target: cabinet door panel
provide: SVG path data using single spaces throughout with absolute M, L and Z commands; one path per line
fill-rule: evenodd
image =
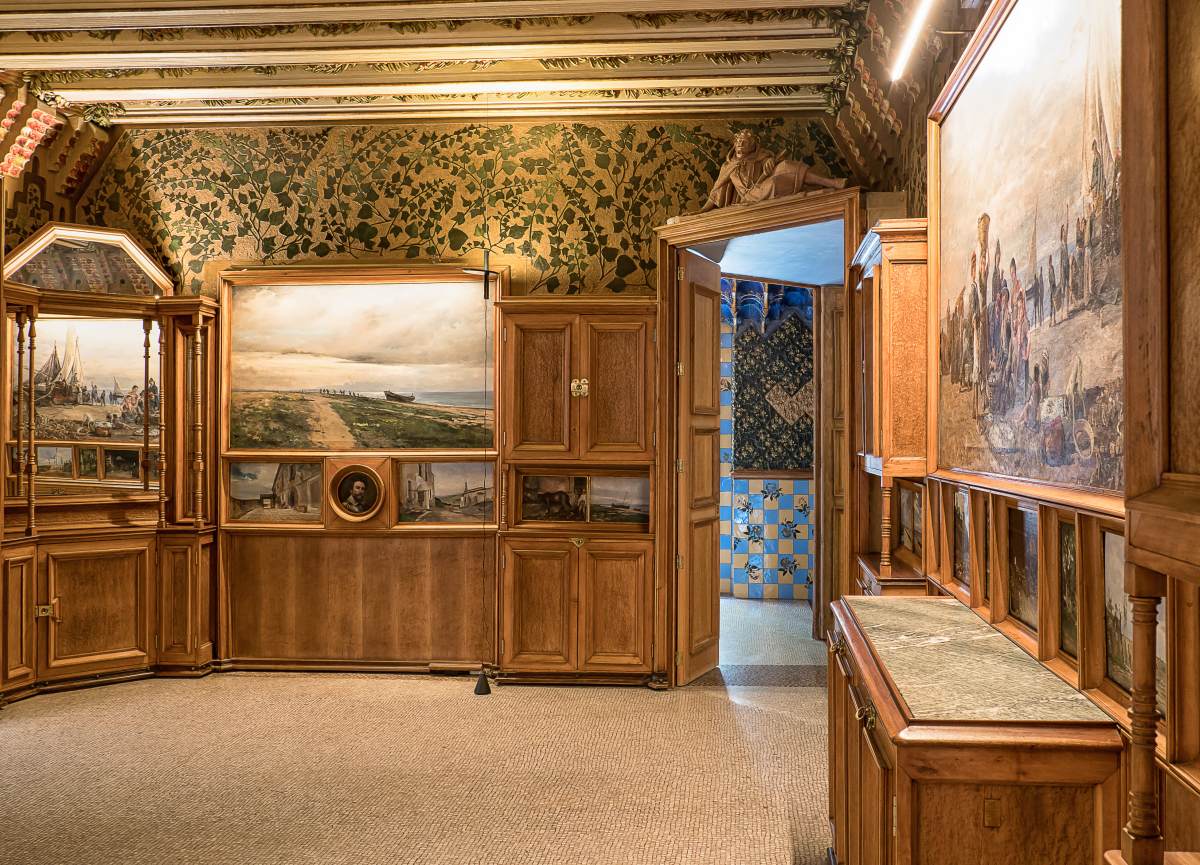
M 651 455 L 651 423 L 653 412 L 652 354 L 651 335 L 654 320 L 648 316 L 585 316 L 581 318 L 580 331 L 581 339 L 580 376 L 589 380 L 589 394 L 580 399 L 581 456 L 588 459 L 649 459 Z
M 532 314 L 510 315 L 505 318 L 504 449 L 506 457 L 529 458 L 560 458 L 574 455 L 574 401 L 569 395 L 573 349 L 575 316 Z
M 194 547 L 186 542 L 182 544 L 163 544 L 160 555 L 159 632 L 161 636 L 160 663 L 186 663 L 192 661 L 192 653 L 195 643 L 195 620 L 197 600 L 195 596 L 196 581 L 194 577 L 193 564 Z
M 47 597 L 56 610 L 54 616 L 48 619 L 39 680 L 144 667 L 150 663 L 150 552 L 147 545 L 101 547 L 78 544 L 43 549 L 40 554 L 45 573 Z
M 598 670 L 649 671 L 652 633 L 653 585 L 652 546 L 650 542 L 624 541 L 589 541 L 580 551 L 581 664 L 583 669 Z
M 890 838 L 891 806 L 887 767 L 875 744 L 870 731 L 864 728 L 860 731 L 860 760 L 861 822 L 861 865 L 884 865 L 888 861 L 887 844 Z
M 32 682 L 35 677 L 35 621 L 34 616 L 35 596 L 35 564 L 34 553 L 31 549 L 23 552 L 6 552 L 0 584 L 0 610 L 4 611 L 0 624 L 4 642 L 0 649 L 3 667 L 0 671 L 0 688 L 9 688 Z
M 576 665 L 577 607 L 575 572 L 575 549 L 568 540 L 506 542 L 504 575 L 502 629 L 504 644 L 502 656 L 504 668 L 535 671 L 546 670 L 574 670 Z

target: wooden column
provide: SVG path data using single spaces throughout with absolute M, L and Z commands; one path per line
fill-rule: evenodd
M 165 343 L 166 321 L 159 321 L 159 343 L 158 347 L 159 363 L 159 396 L 160 400 L 159 415 L 159 439 L 158 462 L 159 475 L 158 500 L 158 528 L 166 528 L 166 425 L 165 421 L 167 405 L 166 400 L 167 389 L 163 377 L 165 350 Z
M 150 409 L 149 392 L 151 345 L 150 335 L 153 323 L 151 318 L 145 318 L 143 322 L 144 338 L 144 374 L 142 394 L 143 424 L 143 445 L 141 463 L 143 486 L 143 491 L 149 491 L 150 453 Z
M 1132 658 L 1133 676 L 1130 715 L 1131 734 L 1128 821 L 1122 837 L 1122 852 L 1127 865 L 1162 865 L 1164 852 L 1159 815 L 1159 781 L 1156 761 L 1157 724 L 1159 717 L 1156 701 L 1156 637 L 1158 608 L 1166 592 L 1166 576 L 1140 566 L 1128 563 L 1125 576 L 1125 590 L 1131 597 L 1133 612 Z
M 17 485 L 16 492 L 18 496 L 22 494 L 24 489 L 25 455 L 26 442 L 25 438 L 24 417 L 25 411 L 24 398 L 25 330 L 26 318 L 25 313 L 22 309 L 16 313 L 17 336 L 17 381 L 14 395 L 17 411 L 16 420 L 17 445 L 15 470 Z
M 28 404 L 27 419 L 27 448 L 24 467 L 26 473 L 27 521 L 26 534 L 32 537 L 36 532 L 36 502 L 35 483 L 37 471 L 36 461 L 35 420 L 35 410 L 36 390 L 34 381 L 36 368 L 35 358 L 36 340 L 36 311 L 31 310 L 29 314 L 29 356 L 28 360 L 30 372 L 27 393 Z
M 892 482 L 890 478 L 883 478 L 881 489 L 882 502 L 881 507 L 881 535 L 880 576 L 890 576 L 892 571 L 891 549 L 892 535 Z
M 204 427 L 202 409 L 201 391 L 204 371 L 203 366 L 203 316 L 197 312 L 194 323 L 192 363 L 193 367 L 192 385 L 193 427 L 193 447 L 194 519 L 196 528 L 202 528 L 204 523 L 203 509 L 204 505 L 203 485 L 205 469 L 203 453 Z

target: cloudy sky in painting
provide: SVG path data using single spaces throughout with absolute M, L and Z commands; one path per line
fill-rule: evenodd
M 230 493 L 234 500 L 252 500 L 272 491 L 274 482 L 280 463 L 274 462 L 236 462 L 230 464 Z M 319 476 L 323 470 L 320 463 L 306 465 L 308 470 Z
M 232 382 L 234 390 L 294 390 L 326 388 L 371 392 L 481 391 L 489 374 L 484 339 L 490 327 L 490 305 L 484 301 L 479 280 L 460 283 L 265 286 L 236 289 L 233 294 L 232 327 Z
M 1074 219 L 1084 215 L 1085 191 L 1090 180 L 1092 130 L 1084 115 L 1093 116 L 1097 93 L 1103 108 L 1113 153 L 1119 152 L 1120 0 L 1020 0 L 943 123 L 941 144 L 942 242 L 942 313 L 953 307 L 960 291 L 970 281 L 970 255 L 977 247 L 977 221 L 982 212 L 990 214 L 989 257 L 1000 239 L 1006 275 L 1010 258 L 1017 258 L 1019 278 L 1028 283 L 1030 250 L 1036 212 L 1036 256 L 1043 267 L 1052 251 L 1058 264 L 1059 226 L 1069 221 L 1069 244 L 1074 247 Z
M 635 509 L 647 509 L 649 501 L 649 477 L 624 477 L 592 476 L 591 481 L 591 498 L 593 503 L 601 505 L 626 504 Z
M 56 347 L 60 362 L 64 360 L 69 332 L 73 330 L 78 339 L 84 382 L 89 385 L 94 384 L 99 388 L 112 389 L 114 376 L 123 391 L 134 385 L 142 386 L 144 374 L 144 339 L 143 322 L 139 319 L 106 319 L 40 316 L 36 323 L 36 348 L 35 365 L 39 368 L 49 359 Z M 157 381 L 160 377 L 158 369 L 158 330 L 155 324 L 151 331 L 151 377 Z

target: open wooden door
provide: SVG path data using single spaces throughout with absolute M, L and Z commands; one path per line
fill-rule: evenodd
M 720 275 L 719 265 L 690 251 L 679 250 L 678 338 L 679 364 L 677 371 L 678 435 L 676 477 L 678 529 L 678 645 L 676 657 L 676 684 L 684 685 L 716 667 L 718 660 L 720 611 L 719 590 L 719 455 L 720 429 L 719 375 Z

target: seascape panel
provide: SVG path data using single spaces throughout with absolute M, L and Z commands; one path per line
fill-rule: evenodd
M 232 295 L 230 447 L 237 449 L 307 449 L 328 451 L 419 448 L 484 448 L 493 445 L 491 368 L 490 301 L 484 298 L 480 280 L 448 283 L 252 286 L 236 288 Z
M 1019 0 L 943 123 L 941 130 L 938 463 L 942 467 L 1104 491 L 1119 491 L 1123 485 L 1121 199 L 1120 0 L 1065 0 L 1051 4 Z

